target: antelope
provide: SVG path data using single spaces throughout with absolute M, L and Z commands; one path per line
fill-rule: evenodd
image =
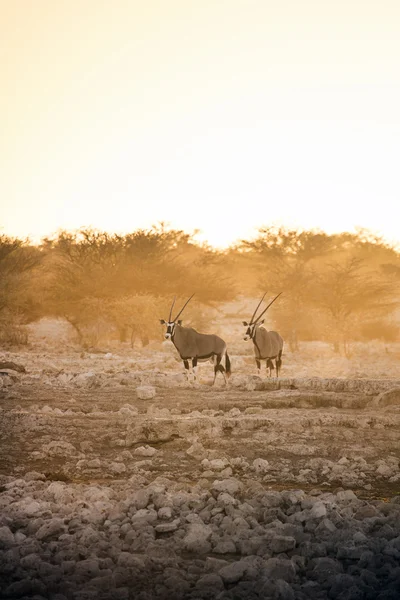
M 172 318 L 172 312 L 176 298 L 175 296 L 170 310 L 168 322 L 160 318 L 160 323 L 166 327 L 165 339 L 172 341 L 180 356 L 183 362 L 189 378 L 189 360 L 192 364 L 192 371 L 195 381 L 198 361 L 206 361 L 210 360 L 214 365 L 214 375 L 213 386 L 216 379 L 217 373 L 221 371 L 226 385 L 226 377 L 230 378 L 231 372 L 231 365 L 225 341 L 216 335 L 198 333 L 195 329 L 182 326 L 182 320 L 177 320 L 193 296 L 193 294 L 186 302 L 175 318 Z M 225 367 L 220 363 L 225 356 Z
M 255 359 L 259 376 L 261 372 L 261 360 L 266 360 L 266 368 L 269 369 L 270 378 L 274 369 L 276 369 L 276 375 L 278 378 L 282 362 L 281 358 L 283 349 L 283 338 L 275 331 L 268 331 L 262 326 L 264 319 L 260 321 L 261 318 L 272 304 L 281 294 L 282 292 L 273 299 L 259 316 L 255 320 L 255 315 L 263 300 L 266 294 L 264 294 L 253 314 L 249 323 L 243 320 L 243 324 L 246 328 L 244 340 L 252 339 L 254 345 Z M 272 361 L 275 360 L 275 367 Z

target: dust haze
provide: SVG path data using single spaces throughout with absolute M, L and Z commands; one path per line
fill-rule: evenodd
M 258 599 L 399 598 L 400 510 L 400 319 L 399 306 L 400 252 L 367 230 L 333 235 L 263 226 L 256 237 L 221 251 L 194 241 L 193 235 L 158 225 L 149 230 L 138 230 L 123 236 L 87 229 L 75 232 L 63 231 L 39 244 L 0 235 L 0 545 L 0 594 L 2 598 L 101 599 Z M 200 362 L 196 379 L 188 373 L 173 343 L 165 339 L 160 319 L 168 320 L 172 300 L 179 309 L 194 294 L 179 318 L 201 333 L 218 334 L 226 343 L 233 373 L 227 381 L 214 375 L 212 362 Z M 244 342 L 245 327 L 263 295 L 262 311 L 277 294 L 282 293 L 265 314 L 265 329 L 278 331 L 284 341 L 280 377 L 270 376 L 264 361 L 258 374 L 252 340 Z

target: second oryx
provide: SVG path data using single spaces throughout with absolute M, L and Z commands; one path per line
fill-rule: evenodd
M 178 318 L 194 294 L 192 295 L 186 302 L 175 318 L 172 318 L 172 312 L 176 298 L 174 298 L 170 311 L 168 322 L 160 318 L 160 323 L 166 326 L 165 338 L 172 341 L 180 356 L 188 373 L 188 378 L 190 369 L 189 361 L 191 361 L 191 366 L 195 380 L 198 361 L 212 360 L 214 367 L 214 375 L 213 386 L 218 372 L 221 372 L 226 384 L 226 377 L 229 377 L 231 373 L 231 366 L 225 341 L 216 335 L 199 333 L 193 328 L 183 327 L 181 322 Z M 222 364 L 222 360 L 225 356 L 225 369 Z
M 254 312 L 250 322 L 243 321 L 243 325 L 246 327 L 246 331 L 244 341 L 252 340 L 254 345 L 255 359 L 259 375 L 261 371 L 261 360 L 266 360 L 266 368 L 269 369 L 269 377 L 276 368 L 276 375 L 278 378 L 282 362 L 283 340 L 279 333 L 275 331 L 269 331 L 262 326 L 264 319 L 260 321 L 261 318 L 274 301 L 281 295 L 282 292 L 273 299 L 259 316 L 255 319 L 256 313 L 266 294 L 264 294 Z M 273 362 L 275 359 L 275 367 Z

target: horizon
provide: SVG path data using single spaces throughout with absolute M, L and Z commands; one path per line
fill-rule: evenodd
M 0 237 L 3 235 L 12 239 L 18 239 L 33 246 L 40 246 L 47 240 L 56 240 L 59 235 L 63 233 L 79 235 L 82 231 L 92 231 L 101 234 L 105 233 L 110 235 L 127 236 L 138 231 L 143 231 L 147 233 L 156 232 L 161 226 L 166 231 L 181 231 L 185 234 L 189 235 L 191 243 L 201 246 L 203 245 L 208 246 L 213 250 L 221 252 L 234 248 L 242 242 L 250 242 L 256 240 L 261 235 L 261 230 L 267 227 L 300 233 L 307 232 L 316 234 L 324 234 L 328 236 L 343 235 L 349 234 L 353 236 L 364 235 L 371 243 L 380 242 L 398 252 L 400 252 L 400 241 L 392 240 L 371 229 L 360 227 L 355 227 L 352 231 L 348 230 L 334 231 L 329 232 L 318 228 L 305 228 L 274 223 L 270 225 L 266 224 L 262 225 L 254 229 L 252 233 L 246 237 L 240 237 L 225 245 L 218 245 L 210 243 L 199 231 L 193 230 L 191 231 L 174 227 L 170 224 L 159 222 L 153 224 L 148 227 L 139 227 L 123 231 L 102 230 L 92 226 L 82 226 L 75 229 L 60 229 L 47 235 L 39 236 L 36 239 L 28 236 L 21 236 L 9 234 L 3 231 L 0 224 Z

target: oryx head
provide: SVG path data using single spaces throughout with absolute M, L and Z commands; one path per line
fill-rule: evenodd
M 244 340 L 247 341 L 254 338 L 255 334 L 257 328 L 264 323 L 264 319 L 260 320 L 263 315 L 276 299 L 280 296 L 282 292 L 277 295 L 268 305 L 259 316 L 255 318 L 256 313 L 262 302 L 266 294 L 266 291 L 257 306 L 251 318 L 250 322 L 244 321 L 242 322 L 246 329 L 245 333 Z
M 193 293 L 173 320 L 172 315 L 172 311 L 175 303 L 176 297 L 174 297 L 170 310 L 168 322 L 163 319 L 160 319 L 160 323 L 163 325 L 166 325 L 165 339 L 171 339 L 174 335 L 176 324 L 181 325 L 182 321 L 177 319 L 181 314 L 188 303 L 194 295 Z

